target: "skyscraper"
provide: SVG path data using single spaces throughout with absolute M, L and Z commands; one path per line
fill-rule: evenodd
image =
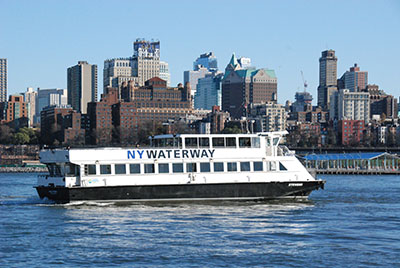
M 215 72 L 218 70 L 217 59 L 212 51 L 208 53 L 205 53 L 200 55 L 193 63 L 193 70 L 188 71 L 184 71 L 184 83 L 185 85 L 188 81 L 190 84 L 193 98 L 196 94 L 198 80 L 205 77 L 213 72 Z
M 203 78 L 198 79 L 197 89 L 194 98 L 194 109 L 201 109 L 212 110 L 212 106 L 221 106 L 222 91 L 221 82 L 223 77 L 223 73 L 217 71 L 207 75 Z
M 41 118 L 41 111 L 45 108 L 49 106 L 66 106 L 68 103 L 67 93 L 67 89 L 57 89 L 59 88 L 51 89 L 42 89 L 38 88 L 37 93 L 37 98 L 35 106 L 35 110 L 36 118 L 35 123 L 36 123 L 40 122 Z
M 35 122 L 36 108 L 37 93 L 33 88 L 29 87 L 28 87 L 26 92 L 25 92 L 20 95 L 23 95 L 24 99 L 24 101 L 27 105 L 28 112 L 29 126 L 30 126 Z
M 319 75 L 318 98 L 318 106 L 320 106 L 325 110 L 329 109 L 330 96 L 337 91 L 337 58 L 334 50 L 327 50 L 322 52 L 322 56 L 319 59 L 320 64 L 319 69 Z
M 106 92 L 107 87 L 112 87 L 117 88 L 120 90 L 122 83 L 132 81 L 135 86 L 144 86 L 145 82 L 151 78 L 160 76 L 160 41 L 147 41 L 143 39 L 137 39 L 133 45 L 133 57 L 108 59 L 104 61 L 103 80 L 103 93 Z
M 225 74 L 222 80 L 222 109 L 229 112 L 232 118 L 240 118 L 247 115 L 247 109 L 249 104 L 254 103 L 265 103 L 269 102 L 276 103 L 277 99 L 277 78 L 274 70 L 266 69 L 254 69 L 256 68 L 243 69 L 234 54 L 225 70 Z
M 7 59 L 3 58 L 0 58 L 0 102 L 6 102 L 7 100 Z
M 194 71 L 198 70 L 199 66 L 202 66 L 210 71 L 216 71 L 218 70 L 218 66 L 217 59 L 212 51 L 208 53 L 205 53 L 200 55 L 194 62 L 193 65 L 193 69 Z
M 97 65 L 88 64 L 88 62 L 84 61 L 79 61 L 77 65 L 68 68 L 68 77 L 67 81 L 68 97 L 68 103 L 72 106 L 75 111 L 87 114 L 87 103 L 90 102 L 97 101 Z
M 139 86 L 144 86 L 146 81 L 154 77 L 159 77 L 160 69 L 160 41 L 149 41 L 137 39 L 134 43 L 133 66 L 133 76 L 138 76 L 138 82 Z
M 159 77 L 167 82 L 167 87 L 171 86 L 170 85 L 170 77 L 169 66 L 167 62 L 161 61 L 160 62 L 160 70 Z
M 364 71 L 360 71 L 360 66 L 359 68 L 357 64 L 353 64 L 355 65 L 349 69 L 351 70 L 345 72 L 342 76 L 338 81 L 338 88 L 341 89 L 349 89 L 351 93 L 352 92 L 358 92 L 363 90 L 366 89 L 368 82 L 368 72 Z

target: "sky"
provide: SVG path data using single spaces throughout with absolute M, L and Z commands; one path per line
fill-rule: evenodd
M 95 0 L 46 1 L 0 0 L 0 58 L 8 58 L 8 95 L 25 92 L 27 87 L 42 88 L 67 88 L 67 69 L 81 60 L 98 65 L 99 83 L 99 94 L 103 92 L 102 74 L 105 59 L 131 56 L 133 52 L 133 42 L 138 38 L 159 39 L 161 48 L 161 60 L 168 62 L 171 75 L 171 87 L 183 81 L 183 71 L 192 69 L 194 60 L 202 53 L 213 51 L 218 60 L 218 68 L 223 71 L 234 53 L 239 57 L 250 57 L 254 67 L 274 69 L 278 79 L 278 102 L 283 103 L 287 100 L 294 101 L 295 92 L 303 90 L 302 72 L 316 104 L 319 76 L 319 58 L 323 50 L 334 49 L 338 58 L 338 77 L 356 63 L 364 71 L 368 71 L 368 83 L 377 85 L 386 92 L 399 97 L 400 90 L 400 1 L 394 0 L 373 1 L 369 0 L 305 1 L 263 1 L 211 0 L 191 1 L 157 0 L 149 1 L 119 0 L 107 1 Z

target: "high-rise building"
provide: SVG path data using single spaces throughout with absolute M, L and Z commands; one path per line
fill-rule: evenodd
M 28 116 L 28 107 L 27 103 L 24 102 L 24 99 L 22 95 L 11 95 L 7 103 L 6 108 L 7 106 L 5 113 L 5 121 L 6 123 L 10 123 L 12 122 L 16 128 L 23 127 L 27 127 L 29 123 L 27 122 L 29 121 Z
M 45 107 L 52 106 L 64 106 L 68 104 L 67 89 L 42 89 L 38 88 L 37 93 L 37 97 L 35 107 L 35 115 L 36 119 L 35 119 L 34 123 L 39 123 L 41 119 L 41 112 Z
M 308 106 L 312 106 L 312 100 L 313 100 L 312 96 L 309 92 L 303 91 L 305 92 L 296 92 L 295 96 L 295 100 L 296 100 L 292 105 L 292 112 L 301 112 L 306 111 Z
M 198 79 L 197 88 L 194 98 L 194 109 L 202 109 L 211 110 L 215 106 L 221 106 L 222 94 L 222 88 L 221 83 L 223 76 L 223 72 L 213 72 L 208 74 L 203 78 Z
M 6 102 L 7 100 L 7 59 L 3 58 L 0 58 L 0 102 Z
M 359 68 L 357 64 L 353 64 L 355 65 L 349 69 L 351 70 L 345 72 L 339 80 L 338 78 L 338 89 L 348 89 L 352 92 L 357 92 L 365 90 L 368 83 L 368 72 L 366 71 L 360 71 L 360 66 Z
M 194 61 L 193 66 L 193 70 L 196 71 L 198 70 L 199 66 L 201 66 L 209 70 L 210 71 L 216 71 L 218 70 L 218 66 L 217 59 L 212 51 L 211 52 L 202 54 Z
M 170 85 L 170 77 L 169 66 L 167 62 L 161 61 L 160 62 L 160 70 L 159 77 L 167 82 L 167 87 L 171 86 Z
M 133 76 L 133 68 L 132 70 L 133 62 L 133 58 L 117 58 L 113 59 L 108 59 L 104 61 L 103 78 L 103 93 L 106 91 L 107 87 L 119 88 L 123 82 L 134 81 L 135 84 L 138 84 L 138 77 Z
M 75 111 L 87 114 L 87 103 L 90 102 L 97 101 L 97 65 L 88 64 L 88 62 L 84 61 L 79 61 L 77 65 L 68 68 L 68 77 L 67 81 L 68 97 L 68 103 L 72 106 Z
M 370 114 L 370 97 L 368 92 L 351 92 L 347 89 L 342 89 L 335 93 L 331 96 L 330 107 L 330 118 L 340 120 L 362 120 L 366 123 L 369 122 Z
M 24 102 L 27 103 L 28 114 L 29 122 L 29 126 L 31 126 L 36 120 L 36 107 L 37 93 L 32 87 L 28 87 L 26 92 L 22 93 L 21 96 L 22 94 L 24 98 Z
M 319 59 L 319 75 L 318 98 L 318 106 L 320 106 L 324 109 L 329 109 L 330 96 L 337 91 L 337 58 L 334 50 L 327 50 L 322 52 L 322 56 Z
M 198 66 L 197 70 L 185 71 L 184 72 L 184 84 L 189 83 L 192 90 L 192 96 L 194 97 L 196 93 L 198 81 L 200 78 L 204 78 L 207 74 L 211 74 L 211 72 L 206 68 L 202 66 Z
M 229 112 L 232 118 L 236 118 L 238 119 L 247 115 L 247 108 L 250 103 L 264 103 L 271 102 L 276 103 L 277 99 L 277 78 L 274 70 L 266 69 L 258 69 L 252 68 L 243 70 L 234 54 L 225 70 L 225 74 L 222 80 L 222 110 Z
M 286 120 L 285 109 L 282 104 L 278 104 L 271 102 L 267 103 L 261 104 L 251 104 L 249 109 L 250 113 L 250 117 L 255 120 L 255 128 L 253 131 L 261 132 L 282 131 L 286 130 Z
M 120 89 L 123 82 L 133 81 L 135 86 L 144 86 L 145 82 L 146 81 L 151 78 L 160 76 L 160 41 L 148 41 L 141 39 L 137 39 L 133 45 L 133 57 L 108 59 L 104 61 L 103 80 L 103 92 L 106 92 L 107 87 L 111 87 Z M 164 66 L 164 72 L 165 70 L 165 64 Z
M 133 66 L 133 76 L 138 76 L 138 82 L 139 86 L 144 86 L 145 82 L 146 81 L 154 77 L 159 77 L 160 69 L 160 41 L 149 41 L 137 39 L 134 43 Z

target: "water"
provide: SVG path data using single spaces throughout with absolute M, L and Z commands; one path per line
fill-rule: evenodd
M 36 174 L 0 174 L 0 267 L 400 267 L 400 176 L 321 176 L 328 181 L 324 190 L 313 192 L 309 202 L 289 203 L 241 203 L 229 202 L 225 203 L 135 204 L 124 205 L 109 203 L 78 203 L 66 205 L 55 205 L 38 199 L 32 187 L 36 180 Z

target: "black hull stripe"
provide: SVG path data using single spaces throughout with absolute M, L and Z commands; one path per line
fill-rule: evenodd
M 312 191 L 323 187 L 325 181 L 316 181 L 292 182 L 245 183 L 202 184 L 153 185 L 137 186 L 116 186 L 94 187 L 75 187 L 71 188 L 61 187 L 48 187 L 40 186 L 36 187 L 40 198 L 46 198 L 59 202 L 65 203 L 73 201 L 144 201 L 205 200 L 251 200 L 288 198 L 303 197 L 307 197 Z

